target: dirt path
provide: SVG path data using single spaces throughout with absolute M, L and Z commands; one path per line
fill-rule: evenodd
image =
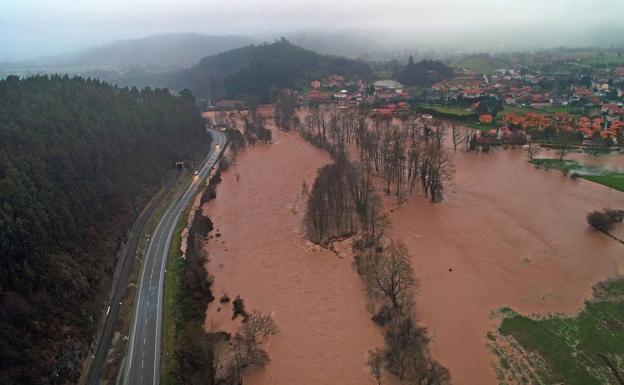
M 384 345 L 381 334 L 370 319 L 362 283 L 352 268 L 350 256 L 343 259 L 328 251 L 313 251 L 303 238 L 301 225 L 307 199 L 302 193 L 303 180 L 311 187 L 318 168 L 330 162 L 329 155 L 307 143 L 296 134 L 283 134 L 274 130 L 274 143 L 245 150 L 238 155 L 235 165 L 223 175 L 223 180 L 217 191 L 217 198 L 206 205 L 205 210 L 212 220 L 220 236 L 212 238 L 206 245 L 210 261 L 206 269 L 215 277 L 213 294 L 218 298 L 226 292 L 232 299 L 239 294 L 244 300 L 247 310 L 255 309 L 272 315 L 280 328 L 280 333 L 271 340 L 268 347 L 271 361 L 265 369 L 250 374 L 244 382 L 248 384 L 285 385 L 298 384 L 373 384 L 365 365 L 367 350 Z M 237 325 L 231 322 L 231 306 L 227 305 L 219 312 L 217 300 L 208 307 L 207 326 L 212 329 L 233 330 Z

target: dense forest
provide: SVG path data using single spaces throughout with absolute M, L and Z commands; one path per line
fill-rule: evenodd
M 123 86 L 151 86 L 166 87 L 177 90 L 188 88 L 197 96 L 216 99 L 229 98 L 243 99 L 263 103 L 274 101 L 280 89 L 287 88 L 293 89 L 307 86 L 311 80 L 318 79 L 334 74 L 357 79 L 373 79 L 373 73 L 369 65 L 363 61 L 334 56 L 323 55 L 297 46 L 283 38 L 271 44 L 250 45 L 202 58 L 197 65 L 187 69 L 164 72 L 156 72 L 138 68 L 123 72 L 100 70 L 89 72 L 89 76 L 96 77 Z
M 178 160 L 191 160 L 206 149 L 210 139 L 190 92 L 182 92 L 179 98 L 165 90 L 117 88 L 95 80 L 55 76 L 38 76 L 25 79 L 10 77 L 0 82 L 0 281 L 0 384 L 54 384 L 75 383 L 78 378 L 80 361 L 85 358 L 110 284 L 115 262 L 115 253 L 134 218 Z
M 406 85 L 429 86 L 439 81 L 452 77 L 454 72 L 452 68 L 441 62 L 432 60 L 423 60 L 415 63 L 410 55 L 408 63 L 400 72 L 397 77 L 400 82 Z

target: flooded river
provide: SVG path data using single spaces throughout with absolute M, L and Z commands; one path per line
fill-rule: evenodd
M 236 163 L 223 176 L 223 180 L 217 190 L 217 198 L 203 207 L 217 229 L 205 247 L 209 254 L 208 270 L 214 277 L 213 292 L 217 299 L 208 307 L 206 326 L 213 330 L 234 330 L 238 324 L 231 321 L 231 305 L 220 305 L 218 299 L 225 293 L 232 299 L 239 294 L 244 301 L 247 311 L 256 310 L 272 315 L 281 332 L 270 339 L 267 349 L 272 360 L 266 368 L 250 374 L 245 379 L 246 384 L 282 385 L 301 384 L 374 384 L 365 364 L 367 351 L 383 345 L 382 335 L 370 319 L 363 286 L 351 265 L 351 259 L 348 255 L 343 260 L 330 251 L 314 251 L 303 238 L 302 221 L 307 197 L 302 194 L 303 181 L 311 187 L 318 168 L 330 162 L 330 157 L 324 152 L 313 147 L 295 134 L 286 134 L 274 131 L 273 143 L 244 150 L 237 156 Z
M 589 228 L 584 220 L 587 212 L 605 207 L 624 207 L 624 194 L 585 180 L 574 180 L 557 171 L 538 169 L 527 163 L 525 150 L 507 150 L 488 154 L 457 152 L 454 156 L 455 180 L 447 190 L 443 204 L 431 204 L 419 193 L 397 207 L 395 199 L 385 199 L 392 223 L 391 236 L 404 240 L 410 251 L 413 268 L 421 284 L 415 299 L 419 322 L 429 329 L 433 357 L 449 369 L 455 385 L 497 385 L 493 365 L 495 357 L 486 348 L 486 333 L 497 326 L 491 312 L 505 305 L 525 314 L 561 312 L 567 314 L 575 313 L 590 296 L 592 285 L 616 274 L 624 274 L 624 246 Z M 367 350 L 384 345 L 381 334 L 371 321 L 362 284 L 352 268 L 349 255 L 342 259 L 327 251 L 314 251 L 304 240 L 301 226 L 306 198 L 302 191 L 303 182 L 311 186 L 318 168 L 330 162 L 329 156 L 305 142 L 295 134 L 285 134 L 274 131 L 274 143 L 245 150 L 239 154 L 235 165 L 225 173 L 216 198 L 204 208 L 218 229 L 205 246 L 211 258 L 206 269 L 214 276 L 214 295 L 242 296 L 248 311 L 255 309 L 273 316 L 282 331 L 269 342 L 270 363 L 266 368 L 247 375 L 246 383 L 270 385 L 289 384 L 372 384 L 365 363 Z M 231 305 L 222 306 L 216 300 L 207 311 L 207 328 L 234 331 L 238 324 L 231 321 Z M 594 158 L 584 154 L 569 154 L 568 158 L 597 166 L 624 168 L 624 157 L 619 155 Z M 538 157 L 555 157 L 554 153 L 544 150 Z M 624 229 L 620 225 L 615 234 L 624 238 Z
M 624 273 L 624 246 L 587 227 L 585 217 L 588 211 L 609 206 L 624 207 L 624 194 L 585 180 L 573 180 L 556 171 L 536 169 L 526 162 L 526 152 L 519 150 L 509 150 L 488 154 L 458 152 L 455 157 L 455 181 L 445 194 L 445 201 L 439 205 L 431 204 L 417 195 L 397 208 L 395 204 L 386 204 L 391 209 L 392 235 L 403 239 L 408 246 L 416 276 L 421 280 L 421 287 L 416 296 L 417 311 L 422 324 L 428 327 L 432 341 L 431 345 L 433 356 L 450 369 L 455 385 L 480 385 L 497 384 L 492 364 L 494 358 L 486 348 L 486 334 L 495 324 L 489 314 L 501 306 L 509 306 L 524 314 L 553 312 L 574 313 L 591 294 L 591 285 L 617 273 Z M 620 164 L 621 158 L 604 158 L 611 164 Z M 582 154 L 574 154 L 573 158 L 585 161 Z

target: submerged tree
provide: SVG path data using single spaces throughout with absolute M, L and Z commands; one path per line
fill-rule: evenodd
M 396 311 L 402 312 L 410 307 L 415 288 L 417 281 L 414 277 L 412 269 L 408 259 L 408 253 L 407 248 L 404 243 L 398 240 L 391 240 L 383 253 L 376 253 L 370 257 L 370 265 L 368 269 L 368 278 L 371 282 L 370 287 L 377 296 L 385 298 Z
M 295 94 L 288 90 L 283 90 L 279 95 L 275 104 L 275 115 L 274 117 L 276 126 L 288 132 L 294 126 L 299 124 L 298 121 L 294 123 L 293 119 L 295 116 L 297 105 L 297 99 Z
M 383 353 L 378 349 L 369 351 L 368 356 L 367 365 L 369 366 L 371 374 L 376 381 L 377 381 L 378 385 L 381 385 L 382 380 L 383 368 Z
M 445 184 L 449 182 L 452 178 L 454 170 L 452 163 L 448 155 L 443 148 L 441 148 L 436 145 L 429 145 L 424 148 L 420 172 L 422 185 L 425 195 L 430 197 L 431 202 L 440 202 L 442 199 L 442 194 Z
M 255 311 L 241 324 L 238 331 L 232 338 L 230 343 L 232 351 L 232 359 L 222 381 L 227 384 L 242 384 L 242 373 L 245 368 L 254 367 L 264 367 L 269 361 L 269 355 L 263 348 L 262 343 L 264 338 L 277 334 L 279 330 L 271 316 Z
M 308 203 L 304 220 L 308 238 L 313 242 L 327 247 L 334 240 L 355 233 L 357 222 L 352 195 L 347 180 L 347 168 L 351 166 L 344 160 L 324 167 L 319 170 L 315 181 L 309 194 Z
M 595 211 L 587 214 L 587 222 L 594 228 L 598 230 L 608 234 L 613 228 L 615 224 L 622 221 L 624 217 L 624 210 L 605 209 L 602 211 Z

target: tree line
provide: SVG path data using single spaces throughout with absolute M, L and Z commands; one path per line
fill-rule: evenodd
M 430 356 L 426 329 L 416 324 L 413 299 L 418 282 L 410 263 L 407 247 L 399 240 L 388 238 L 387 233 L 390 224 L 373 184 L 373 175 L 383 177 L 388 194 L 392 185 L 399 197 L 420 181 L 426 194 L 438 201 L 444 184 L 452 174 L 452 166 L 443 146 L 445 131 L 441 124 L 424 122 L 405 123 L 403 128 L 391 125 L 387 122 L 375 121 L 372 128 L 368 127 L 367 119 L 353 110 L 317 109 L 305 117 L 300 129 L 303 136 L 314 144 L 329 151 L 334 159 L 333 164 L 321 168 L 309 193 L 304 222 L 307 236 L 311 241 L 331 249 L 333 241 L 353 235 L 354 264 L 365 285 L 376 309 L 373 319 L 384 329 L 385 348 L 370 351 L 367 363 L 374 378 L 381 384 L 387 372 L 404 382 L 412 384 L 445 385 L 450 383 L 450 372 Z M 348 145 L 353 142 L 357 146 L 361 161 L 352 164 L 348 158 Z
M 317 146 L 326 149 L 336 158 L 347 158 L 347 147 L 354 144 L 359 153 L 360 160 L 368 165 L 374 174 L 383 178 L 386 194 L 394 194 L 400 203 L 420 185 L 422 193 L 433 202 L 442 202 L 444 189 L 452 179 L 454 168 L 447 149 L 443 145 L 448 134 L 448 129 L 441 121 L 410 117 L 401 120 L 399 124 L 393 124 L 392 119 L 376 118 L 369 118 L 354 107 L 346 108 L 312 108 L 299 126 L 302 136 Z M 468 141 L 469 132 L 454 126 L 452 139 L 455 146 Z
M 311 80 L 318 79 L 334 74 L 357 79 L 372 79 L 372 71 L 369 65 L 363 61 L 324 55 L 291 44 L 288 40 L 282 38 L 269 44 L 251 45 L 231 50 L 215 55 L 202 58 L 196 66 L 180 72 L 172 72 L 157 76 L 153 81 L 179 89 L 186 87 L 198 95 L 215 99 L 228 98 L 248 99 L 260 103 L 274 102 L 282 88 L 297 89 L 308 85 Z
M 95 80 L 64 76 L 36 76 L 24 79 L 12 76 L 0 81 L 0 247 L 0 346 L 0 383 L 75 383 L 79 374 L 79 362 L 86 356 L 112 277 L 116 251 L 125 238 L 125 232 L 177 161 L 191 162 L 208 148 L 210 138 L 190 93 L 185 91 L 178 97 L 163 89 L 117 88 Z

